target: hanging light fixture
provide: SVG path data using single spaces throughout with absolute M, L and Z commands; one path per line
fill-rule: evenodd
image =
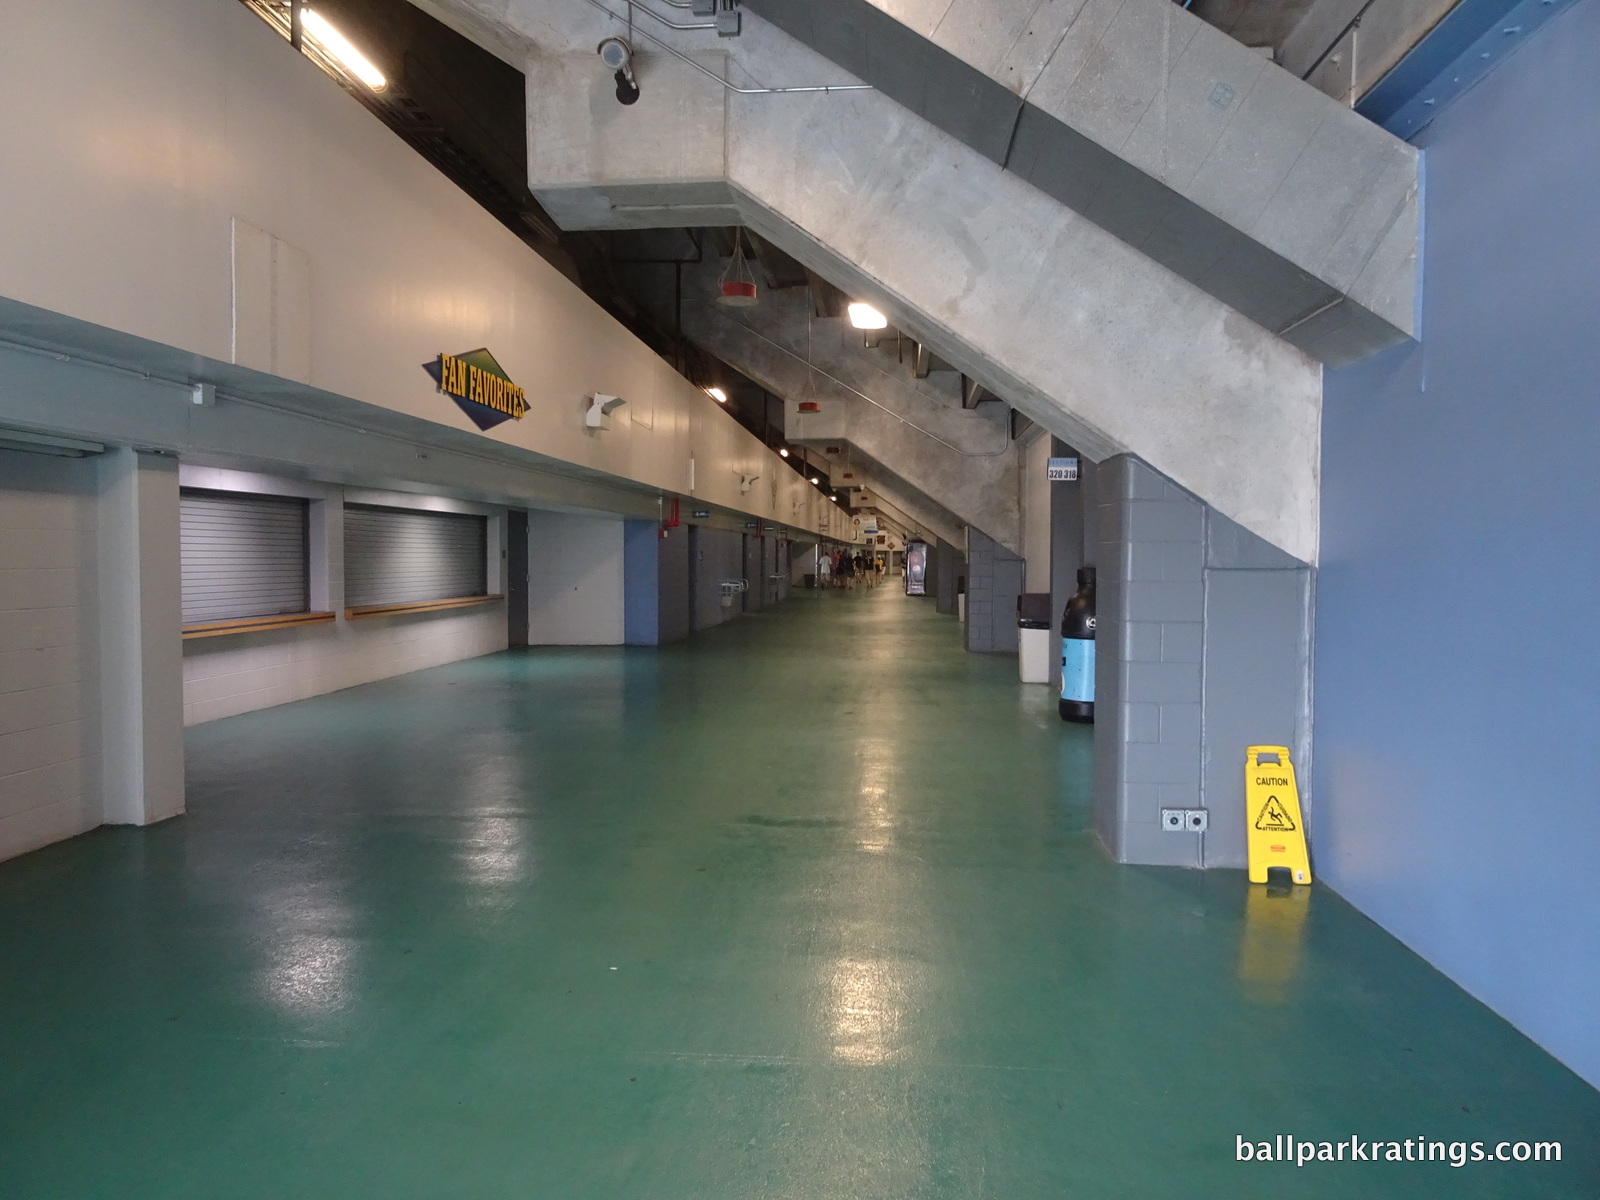
M 716 299 L 719 304 L 730 307 L 746 307 L 755 305 L 758 301 L 758 290 L 753 271 L 744 253 L 742 243 L 742 227 L 736 227 L 734 250 L 727 265 L 719 277 L 719 293 Z
M 888 324 L 886 316 L 874 307 L 863 302 L 850 302 L 847 307 L 848 317 L 853 327 L 864 330 L 884 330 Z

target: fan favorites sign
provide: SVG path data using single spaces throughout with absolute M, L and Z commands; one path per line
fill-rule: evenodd
M 483 432 L 509 419 L 523 419 L 527 406 L 524 389 L 514 384 L 487 349 L 480 348 L 457 355 L 440 353 L 435 361 L 423 364 L 423 368 L 434 380 L 439 390 L 453 399 L 458 406 Z

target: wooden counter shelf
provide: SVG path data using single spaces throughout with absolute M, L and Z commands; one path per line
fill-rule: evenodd
M 223 621 L 183 625 L 182 638 L 186 640 L 255 632 L 335 622 L 337 613 L 330 612 L 309 612 L 237 619 Z
M 344 609 L 346 618 L 352 620 L 378 616 L 401 615 L 470 607 L 497 602 L 504 599 L 503 595 L 496 594 L 400 604 L 353 607 Z

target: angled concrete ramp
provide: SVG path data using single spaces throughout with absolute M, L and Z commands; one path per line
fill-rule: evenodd
M 745 36 L 720 43 L 706 35 L 660 33 L 694 62 L 654 50 L 636 57 L 643 99 L 623 108 L 593 51 L 598 40 L 623 28 L 584 0 L 451 0 L 525 49 L 529 86 L 530 182 L 544 205 L 567 228 L 630 228 L 739 223 L 750 226 L 811 269 L 888 312 L 894 324 L 1093 460 L 1131 452 L 1236 521 L 1304 562 L 1316 561 L 1321 364 L 1223 300 L 881 91 L 750 95 L 727 91 L 712 75 L 746 86 L 852 82 L 840 67 L 765 21 L 747 18 Z
M 932 123 L 1263 326 L 1331 365 L 1343 365 L 1414 334 L 1418 156 L 1412 148 L 1168 0 L 744 0 L 744 5 Z
M 937 504 L 904 483 L 889 470 L 858 452 L 849 457 L 855 479 L 839 481 L 851 486 L 851 508 L 877 510 L 906 532 L 925 538 L 939 538 L 956 545 L 964 542 L 965 525 Z
M 864 347 L 862 334 L 840 318 L 815 318 L 805 289 L 771 290 L 751 309 L 727 309 L 708 301 L 720 264 L 714 261 L 685 276 L 684 332 L 690 339 L 785 400 L 785 437 L 806 446 L 843 441 L 875 465 L 876 476 L 891 473 L 899 490 L 914 492 L 939 508 L 914 504 L 949 542 L 961 540 L 953 527 L 971 523 L 1014 551 L 1020 544 L 1017 460 L 1009 434 L 1007 409 L 991 402 L 971 411 L 961 407 L 958 385 L 941 387 L 938 380 L 916 378 L 909 360 L 901 362 L 891 339 L 875 350 Z M 818 406 L 815 412 L 800 410 L 801 402 Z

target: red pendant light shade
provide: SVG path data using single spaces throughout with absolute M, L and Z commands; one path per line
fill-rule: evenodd
M 715 299 L 718 304 L 730 307 L 748 307 L 758 303 L 758 290 L 754 274 L 744 253 L 742 228 L 736 228 L 734 248 L 728 264 L 719 277 L 719 293 Z

